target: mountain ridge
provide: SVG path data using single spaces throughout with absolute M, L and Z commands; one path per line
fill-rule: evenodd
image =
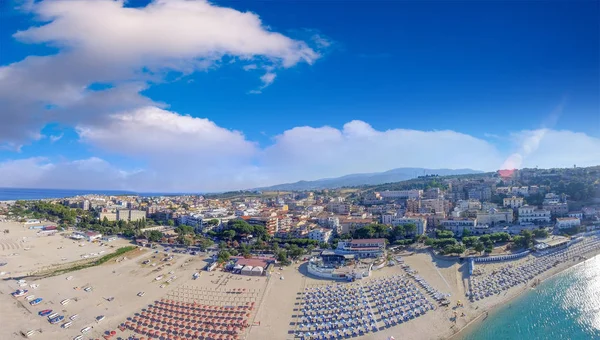
M 260 188 L 255 188 L 255 190 L 268 191 L 290 191 L 309 190 L 332 189 L 351 186 L 372 185 L 403 181 L 426 175 L 436 175 L 443 176 L 476 174 L 483 173 L 483 171 L 475 170 L 466 168 L 462 169 L 439 169 L 417 168 L 395 168 L 384 172 L 364 173 L 350 174 L 338 177 L 326 178 L 309 181 L 310 180 L 301 180 L 296 182 L 279 184 Z

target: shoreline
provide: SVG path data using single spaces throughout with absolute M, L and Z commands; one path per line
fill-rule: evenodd
M 495 303 L 491 306 L 482 310 L 482 312 L 464 326 L 447 338 L 447 340 L 461 340 L 460 336 L 465 334 L 467 330 L 471 330 L 483 323 L 486 318 L 481 318 L 487 313 L 488 315 L 496 312 L 510 302 L 521 296 L 525 293 L 530 292 L 534 289 L 528 283 L 527 286 L 518 291 L 514 291 L 513 295 Z M 546 275 L 542 275 L 538 278 L 535 278 L 531 281 L 539 279 L 539 283 L 535 287 L 539 286 L 548 280 L 564 272 L 569 269 L 600 255 L 600 249 L 584 254 L 586 258 L 575 261 L 563 263 L 555 268 L 555 271 L 551 271 Z

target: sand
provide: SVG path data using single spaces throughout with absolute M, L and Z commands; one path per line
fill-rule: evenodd
M 202 257 L 176 254 L 168 267 L 162 259 L 165 255 L 146 248 L 127 253 L 127 259 L 119 262 L 111 261 L 102 265 L 58 276 L 26 282 L 39 284 L 39 288 L 19 287 L 15 279 L 40 269 L 82 260 L 80 255 L 103 251 L 107 254 L 124 245 L 129 244 L 127 240 L 117 240 L 103 247 L 84 241 L 75 242 L 61 235 L 37 237 L 35 231 L 24 228 L 20 223 L 0 222 L 0 230 L 9 229 L 10 234 L 0 234 L 0 262 L 7 262 L 0 270 L 5 273 L 0 278 L 0 308 L 3 312 L 0 321 L 0 339 L 22 339 L 20 332 L 35 329 L 43 331 L 35 338 L 50 339 L 73 339 L 86 326 L 94 327 L 83 339 L 99 338 L 108 330 L 116 330 L 119 325 L 157 300 L 164 298 L 187 302 L 222 306 L 254 302 L 256 306 L 249 319 L 250 327 L 243 333 L 246 339 L 254 340 L 275 339 L 294 339 L 298 310 L 301 300 L 300 293 L 308 286 L 328 284 L 334 282 L 309 276 L 306 272 L 306 263 L 297 263 L 282 269 L 276 266 L 268 277 L 246 277 L 218 271 L 209 273 L 200 270 L 206 263 Z M 451 305 L 434 310 L 410 321 L 363 336 L 356 339 L 386 339 L 390 337 L 420 340 L 434 339 L 461 338 L 456 333 L 468 326 L 477 324 L 485 313 L 530 289 L 524 285 L 512 288 L 499 295 L 472 303 L 465 298 L 467 263 L 434 258 L 426 249 L 414 249 L 412 253 L 399 254 L 407 264 L 439 292 L 450 294 Z M 36 314 L 43 309 L 53 309 L 67 318 L 77 313 L 79 317 L 68 330 L 48 323 L 46 318 Z M 406 273 L 399 265 L 374 271 L 372 277 L 357 281 L 365 286 L 373 279 Z M 22 298 L 14 298 L 9 294 L 19 288 L 28 289 L 32 295 L 45 299 L 39 306 L 31 306 Z M 544 279 L 577 263 L 572 261 L 560 265 L 535 278 Z M 243 295 L 233 296 L 227 295 L 228 290 L 242 288 L 248 290 Z M 124 338 L 135 333 L 127 329 L 125 332 L 117 331 L 117 335 Z M 99 314 L 106 317 L 100 324 L 94 321 Z M 486 264 L 486 271 L 503 264 Z M 59 302 L 68 298 L 72 301 L 63 307 Z M 202 272 L 197 280 L 191 279 L 194 272 Z M 165 280 L 174 275 L 178 277 L 167 285 Z M 463 301 L 464 307 L 455 307 L 458 300 Z M 93 287 L 92 292 L 84 292 L 83 287 Z M 143 297 L 136 296 L 139 291 L 146 292 Z M 149 259 L 152 264 L 142 264 Z M 80 248 L 79 243 L 87 244 Z

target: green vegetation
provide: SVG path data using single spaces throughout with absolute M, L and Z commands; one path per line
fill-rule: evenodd
M 162 240 L 164 236 L 163 235 L 161 232 L 153 230 L 153 231 L 146 232 L 145 235 L 148 240 L 152 242 L 158 242 Z
M 77 264 L 67 268 L 59 269 L 48 274 L 43 276 L 48 277 L 55 276 L 92 267 L 101 265 L 111 260 L 121 256 L 138 248 L 135 246 L 125 246 L 127 247 L 122 247 L 118 249 L 114 252 L 110 254 L 105 255 L 102 257 L 94 261 L 82 264 Z
M 548 237 L 549 233 L 544 229 L 537 229 L 533 231 L 533 233 L 535 238 L 544 238 Z
M 351 237 L 356 239 L 379 238 L 387 238 L 390 243 L 394 243 L 399 240 L 403 240 L 407 238 L 412 239 L 416 232 L 417 228 L 415 224 L 409 223 L 411 224 L 400 225 L 392 227 L 388 225 L 373 223 L 357 229 L 352 233 Z
M 217 257 L 217 262 L 222 264 L 223 263 L 227 262 L 231 256 L 231 255 L 232 254 L 225 250 L 220 250 Z

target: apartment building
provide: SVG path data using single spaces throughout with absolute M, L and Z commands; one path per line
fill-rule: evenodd
M 403 216 L 406 218 L 425 218 L 427 222 L 426 228 L 430 229 L 439 226 L 442 220 L 446 219 L 446 215 L 443 213 L 416 213 L 418 214 L 411 213 L 407 213 Z
M 417 199 L 408 199 L 406 202 L 406 212 L 417 213 L 420 211 L 421 205 L 421 201 Z
M 421 207 L 431 210 L 426 212 L 440 213 L 444 213 L 448 210 L 446 210 L 449 206 L 445 200 L 443 199 L 437 198 L 439 199 L 431 199 L 421 200 Z
M 112 212 L 101 212 L 99 215 L 100 222 L 106 218 L 109 221 L 117 221 L 117 214 Z
M 539 209 L 535 207 L 530 206 L 526 205 L 519 208 L 518 211 L 518 218 L 519 224 L 529 223 L 546 224 L 550 222 L 551 217 L 551 213 L 549 210 Z
M 379 193 L 382 198 L 387 199 L 420 199 L 423 194 L 422 190 L 411 189 L 413 190 L 406 190 L 388 191 L 384 191 Z
M 351 210 L 351 205 L 349 204 L 337 202 L 330 202 L 327 206 L 328 211 L 336 214 L 345 215 L 349 214 Z
M 442 220 L 440 224 L 444 229 L 452 231 L 456 235 L 462 235 L 465 229 L 471 230 L 477 226 L 477 219 L 468 218 L 466 219 L 452 219 Z
M 140 210 L 118 209 L 116 212 L 116 218 L 117 220 L 134 221 L 138 221 L 146 218 L 146 211 Z
M 543 205 L 543 209 L 548 210 L 549 210 L 552 216 L 565 216 L 567 215 L 569 210 L 568 205 L 567 203 L 549 203 Z
M 178 221 L 180 225 L 186 225 L 190 226 L 194 228 L 195 232 L 201 232 L 202 228 L 203 216 L 199 214 L 190 214 L 188 215 L 183 215 L 179 217 Z
M 512 223 L 514 220 L 513 210 L 504 210 L 492 209 L 488 211 L 477 212 L 476 217 L 477 223 L 481 225 L 490 225 L 492 226 L 497 224 L 506 223 Z
M 560 217 L 556 219 L 556 228 L 561 229 L 567 229 L 577 227 L 581 225 L 580 220 L 579 218 L 575 217 Z
M 329 242 L 332 236 L 332 230 L 330 229 L 319 228 L 311 230 L 308 234 L 308 238 L 312 240 L 315 240 L 321 242 Z
M 512 197 L 503 199 L 503 206 L 505 207 L 509 207 L 513 209 L 517 209 L 523 206 L 524 204 L 524 199 L 521 197 L 512 196 Z

